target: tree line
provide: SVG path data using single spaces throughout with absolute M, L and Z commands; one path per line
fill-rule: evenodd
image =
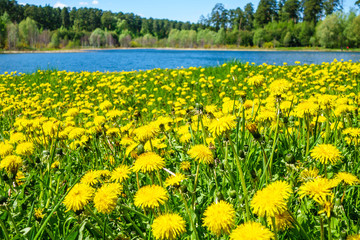
M 56 8 L 49 6 L 23 5 L 14 0 L 0 0 L 0 48 L 8 50 L 19 49 L 46 49 L 92 47 L 183 47 L 196 48 L 254 46 L 271 48 L 276 47 L 320 46 L 329 48 L 360 47 L 360 17 L 354 9 L 347 13 L 342 12 L 342 0 L 260 0 L 256 10 L 251 2 L 246 4 L 244 8 L 226 9 L 223 4 L 218 3 L 207 16 L 201 16 L 198 23 L 194 23 L 162 19 L 144 18 L 132 13 L 114 12 L 93 8 Z M 360 0 L 355 3 L 360 8 Z

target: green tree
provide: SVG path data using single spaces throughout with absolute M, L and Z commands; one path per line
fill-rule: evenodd
M 253 29 L 254 15 L 254 11 L 253 4 L 251 3 L 249 3 L 245 5 L 244 12 L 244 29 L 249 31 Z
M 4 48 L 5 47 L 7 31 L 7 25 L 10 21 L 10 16 L 9 16 L 6 11 L 0 18 L 0 48 Z
M 273 21 L 276 20 L 277 15 L 276 8 L 276 0 L 260 0 L 259 4 L 254 16 L 255 18 L 256 24 L 261 27 L 262 27 L 268 23 Z
M 130 32 L 127 30 L 123 31 L 119 36 L 118 41 L 121 47 L 130 47 L 131 40 L 132 40 Z
M 18 33 L 19 35 L 18 25 L 15 23 L 11 23 L 11 22 L 7 24 L 7 48 L 11 50 L 12 49 L 16 49 L 18 44 L 18 38 L 19 40 Z
M 96 47 L 100 47 L 104 45 L 106 41 L 105 38 L 105 33 L 102 29 L 98 28 L 91 33 L 89 40 L 91 45 L 91 46 Z
M 226 29 L 228 20 L 228 12 L 225 8 L 223 4 L 219 3 L 217 3 L 212 10 L 210 20 L 211 18 L 211 23 L 212 25 L 215 29 L 217 31 L 221 28 L 222 28 Z
M 222 28 L 217 32 L 215 40 L 215 44 L 220 45 L 224 44 L 225 42 L 226 36 L 226 32 L 224 28 Z
M 340 9 L 342 9 L 342 5 L 340 1 L 341 0 L 327 0 L 323 2 L 323 9 L 326 16 L 331 14 L 336 11 Z
M 114 30 L 116 25 L 117 21 L 114 15 L 109 11 L 106 11 L 102 14 L 101 19 L 101 23 L 103 28 L 105 29 L 105 28 L 109 30 Z
M 65 7 L 61 10 L 61 24 L 63 27 L 68 28 L 70 27 L 70 18 L 69 9 Z
M 51 37 L 50 47 L 57 48 L 59 48 L 60 42 L 59 34 L 56 30 Z
M 309 46 L 310 44 L 310 40 L 312 36 L 313 36 L 315 31 L 315 27 L 313 22 L 301 22 L 303 23 L 299 23 L 298 25 L 300 29 L 300 30 L 298 38 L 301 45 L 302 46 Z
M 39 31 L 37 27 L 36 22 L 32 19 L 28 17 L 27 16 L 26 20 L 21 21 L 19 25 L 19 33 L 21 41 L 25 44 L 23 45 L 26 46 L 35 47 L 36 42 Z
M 343 34 L 344 28 L 342 16 L 339 14 L 333 13 L 335 14 L 328 15 L 323 21 L 319 23 L 316 29 L 316 36 L 319 40 L 320 45 L 327 48 L 342 47 L 343 39 Z
M 356 16 L 356 13 L 352 11 L 348 14 L 346 21 L 345 22 L 344 36 L 346 40 L 346 45 L 351 47 L 356 46 L 354 47 L 359 47 L 360 45 L 360 15 Z
M 312 22 L 315 24 L 317 23 L 321 15 L 321 14 L 323 7 L 323 0 L 304 0 L 302 1 L 303 15 L 303 20 L 308 22 Z
M 253 42 L 254 44 L 259 47 L 262 47 L 263 45 L 266 41 L 265 37 L 266 33 L 266 31 L 262 28 L 257 29 L 254 33 L 253 40 Z
M 300 4 L 299 0 L 288 0 L 286 1 L 285 1 L 283 6 L 281 9 L 281 20 L 284 21 L 292 20 L 293 22 L 297 23 L 299 19 L 300 11 Z
M 237 9 L 233 9 L 229 10 L 229 14 L 230 28 L 234 29 L 238 29 L 240 31 L 242 28 L 243 30 L 244 19 L 245 21 L 244 13 L 241 8 L 235 8 Z

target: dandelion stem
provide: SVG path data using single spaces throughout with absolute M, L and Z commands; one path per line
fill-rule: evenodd
M 12 216 L 12 214 L 8 206 L 6 204 L 5 207 L 9 214 L 8 215 L 10 219 L 11 223 L 12 223 L 16 233 L 16 235 L 21 236 L 20 232 L 18 230 L 15 222 Z
M 332 216 L 328 217 L 328 240 L 332 240 L 331 227 L 331 217 Z
M 320 214 L 320 226 L 321 236 L 321 240 L 322 240 L 326 239 L 324 237 L 324 225 L 323 220 Z
M 276 224 L 275 217 L 271 217 L 273 227 L 275 238 L 275 240 L 278 240 L 278 237 Z
M 198 178 L 199 173 L 200 163 L 198 163 L 195 177 L 193 192 L 192 195 L 193 193 L 192 200 L 192 206 L 194 209 L 195 198 L 196 194 L 196 190 Z
M 300 230 L 303 235 L 308 240 L 310 240 L 309 236 L 308 236 L 306 231 L 305 231 L 301 225 L 297 220 L 293 214 L 288 209 L 287 211 L 291 217 L 294 221 L 297 226 L 298 226 Z
M 189 218 L 191 226 L 195 234 L 195 238 L 198 240 L 199 238 L 198 233 L 196 229 L 196 227 L 194 223 L 194 221 L 191 216 L 190 210 L 187 204 L 183 194 L 179 188 L 180 197 L 181 195 L 181 200 L 184 202 L 185 210 Z
M 230 181 L 230 183 L 233 189 L 236 189 L 234 183 L 233 177 L 232 174 L 231 169 L 228 162 L 228 142 L 226 142 L 225 145 L 225 154 L 224 158 L 225 156 L 224 162 L 226 170 L 227 170 Z
M 141 230 L 131 218 L 128 214 L 126 209 L 124 212 L 123 211 L 125 217 L 132 225 L 138 233 L 144 240 L 145 238 L 145 237 L 142 232 Z
M 9 238 L 9 234 L 2 220 L 0 218 L 0 225 L 3 231 L 3 233 L 5 237 L 6 240 L 7 240 L 11 239 Z
M 228 136 L 229 142 L 233 150 L 234 155 L 236 160 L 236 164 L 239 172 L 240 179 L 244 194 L 245 201 L 246 219 L 244 220 L 249 221 L 250 219 L 250 214 L 248 198 L 248 193 L 244 176 L 240 163 L 240 160 L 237 153 L 234 145 L 229 135 Z
M 115 239 L 115 237 L 112 232 L 113 231 L 110 231 L 102 221 L 102 220 L 98 218 L 94 212 L 92 211 L 90 207 L 86 205 L 85 207 L 92 217 L 98 222 L 99 226 L 104 226 L 103 231 L 104 231 L 113 239 Z
M 39 238 L 51 217 L 52 217 L 53 214 L 57 209 L 65 198 L 66 196 L 74 186 L 81 178 L 84 175 L 81 175 L 81 176 L 77 178 L 75 182 L 73 184 L 58 202 L 49 214 L 48 216 L 42 224 L 39 230 L 33 239 L 35 240 Z
M 120 203 L 120 207 L 128 211 L 130 211 L 138 215 L 147 220 L 150 220 L 148 217 L 140 212 L 137 211 L 125 205 L 121 204 Z

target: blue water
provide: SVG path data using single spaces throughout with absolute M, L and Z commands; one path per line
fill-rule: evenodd
M 170 50 L 144 49 L 123 49 L 121 50 L 92 50 L 83 52 L 69 53 L 32 53 L 10 54 L 0 54 L 0 73 L 15 71 L 25 73 L 31 73 L 39 69 L 54 69 L 80 72 L 81 71 L 99 71 L 103 72 L 110 71 L 120 71 L 143 70 L 158 68 L 177 68 L 195 66 L 215 66 L 231 60 L 260 64 L 264 63 L 281 65 L 285 62 L 290 65 L 298 61 L 309 64 L 320 64 L 323 62 L 332 62 L 335 58 L 340 61 L 341 59 L 346 60 L 360 61 L 360 52 L 315 52 L 293 51 L 212 51 Z

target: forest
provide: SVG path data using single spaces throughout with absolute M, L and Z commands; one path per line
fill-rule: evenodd
M 44 6 L 21 4 L 14 0 L 0 0 L 0 50 L 40 50 L 85 48 L 94 47 L 98 48 L 107 47 L 162 47 L 185 48 L 228 48 L 251 47 L 267 48 L 290 47 L 353 48 L 360 48 L 360 17 L 357 13 L 357 9 L 360 8 L 360 0 L 356 1 L 354 7 L 348 12 L 343 12 L 343 2 L 339 0 L 261 0 L 256 7 L 250 1 L 244 8 L 228 9 L 221 3 L 217 3 L 207 16 L 202 15 L 197 23 L 186 22 L 164 19 L 144 18 L 134 13 L 112 12 L 94 8 L 55 8 L 48 5 Z

